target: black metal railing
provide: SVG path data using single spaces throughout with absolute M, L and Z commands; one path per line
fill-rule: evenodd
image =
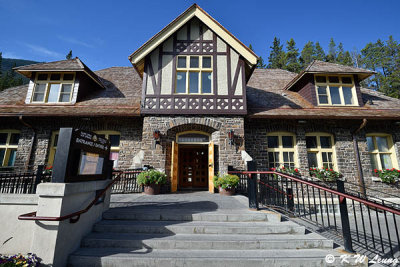
M 36 172 L 7 173 L 0 173 L 0 193 L 17 194 L 35 194 L 38 183 L 50 181 L 51 177 L 51 173 L 43 173 L 44 167 L 45 166 L 39 165 Z
M 273 171 L 246 171 L 238 172 L 233 171 L 229 173 L 243 177 L 247 176 L 248 182 L 249 207 L 258 209 L 259 205 L 274 209 L 290 216 L 314 230 L 344 245 L 345 249 L 350 252 L 356 251 L 367 256 L 400 257 L 400 240 L 399 236 L 400 230 L 400 208 L 395 202 L 376 197 L 371 198 L 353 190 L 349 192 L 345 192 L 345 183 L 340 180 L 333 182 L 332 186 Z
M 143 192 L 143 187 L 137 184 L 137 176 L 143 171 L 139 170 L 126 170 L 121 173 L 117 172 L 113 172 L 113 179 L 120 175 L 119 181 L 113 184 L 111 192 L 113 194 L 137 193 L 139 193 Z

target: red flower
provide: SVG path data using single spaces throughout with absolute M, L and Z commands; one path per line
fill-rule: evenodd
M 293 170 L 296 172 L 299 172 L 297 168 Z
M 284 165 L 282 168 L 283 169 L 285 169 Z
M 400 170 L 398 170 L 396 171 L 400 173 Z
M 272 171 L 275 171 L 277 169 L 275 168 L 271 168 Z
M 315 172 L 317 169 L 318 168 L 314 168 Z
M 389 169 L 385 169 L 388 171 L 389 171 Z
M 377 173 L 379 171 L 376 169 L 374 169 L 374 172 Z
M 312 169 L 314 168 L 310 168 L 310 171 L 314 170 Z
M 333 170 L 334 169 L 330 169 L 331 173 Z

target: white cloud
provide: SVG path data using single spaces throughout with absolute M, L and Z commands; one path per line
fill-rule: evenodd
M 63 55 L 57 52 L 53 51 L 41 46 L 30 44 L 26 44 L 25 42 L 25 46 L 26 46 L 32 50 L 32 52 L 39 54 L 44 55 L 55 58 L 63 58 Z
M 63 41 L 82 46 L 89 48 L 94 48 L 94 46 L 93 45 L 76 39 L 71 37 L 59 36 L 58 37 L 59 39 Z

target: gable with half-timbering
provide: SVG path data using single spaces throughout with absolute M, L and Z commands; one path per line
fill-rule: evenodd
M 141 113 L 148 114 L 246 114 L 246 94 L 245 63 L 243 58 L 231 47 L 197 18 L 193 18 L 149 54 L 145 59 Z

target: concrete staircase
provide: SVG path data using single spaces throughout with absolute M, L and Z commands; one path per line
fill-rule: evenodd
M 289 221 L 282 221 L 280 214 L 269 212 L 253 212 L 246 209 L 218 209 L 213 211 L 196 209 L 150 207 L 146 208 L 113 208 L 103 214 L 103 220 L 94 225 L 93 231 L 82 241 L 81 248 L 71 255 L 69 259 L 69 266 L 220 266 L 346 266 L 340 264 L 340 253 L 333 249 L 333 242 L 314 233 L 307 233 L 304 227 Z M 336 261 L 332 264 L 326 264 L 325 257 L 329 254 L 335 255 Z M 356 266 L 368 266 L 365 264 L 360 264 Z

